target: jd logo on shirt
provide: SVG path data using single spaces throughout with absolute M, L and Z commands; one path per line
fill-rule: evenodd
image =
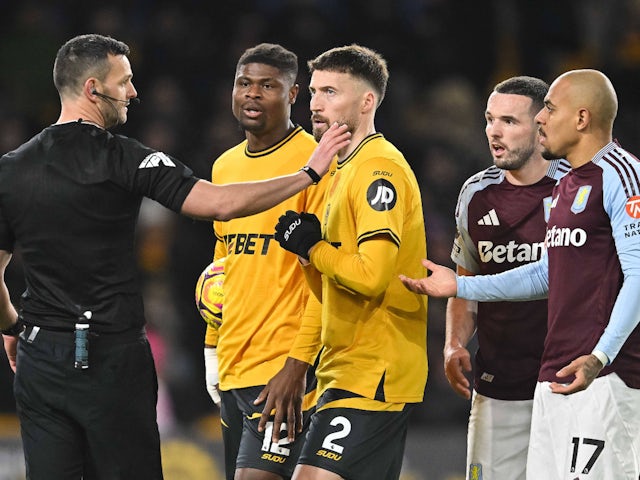
M 369 204 L 374 210 L 379 211 L 391 210 L 395 206 L 396 200 L 396 192 L 392 183 L 384 179 L 377 179 L 368 187 L 367 194 L 367 200 Z

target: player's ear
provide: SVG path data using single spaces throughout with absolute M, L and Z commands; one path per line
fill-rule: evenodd
M 587 108 L 582 108 L 577 111 L 576 126 L 579 131 L 584 130 L 591 122 L 591 113 Z
M 299 90 L 299 84 L 294 84 L 289 90 L 288 97 L 289 95 L 289 104 L 295 104 Z
M 362 113 L 368 113 L 372 110 L 375 110 L 377 106 L 377 98 L 375 94 L 371 90 L 367 90 L 364 94 L 362 104 Z

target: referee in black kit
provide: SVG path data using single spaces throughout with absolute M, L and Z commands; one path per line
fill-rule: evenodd
M 94 34 L 75 37 L 59 48 L 53 71 L 54 82 L 61 98 L 61 113 L 58 121 L 0 160 L 0 272 L 2 276 L 16 245 L 22 250 L 26 286 L 19 315 L 11 304 L 4 280 L 0 285 L 0 325 L 10 365 L 15 372 L 14 389 L 29 480 L 162 479 L 158 429 L 156 421 L 157 380 L 150 349 L 145 335 L 143 305 L 136 272 L 134 232 L 142 197 L 149 197 L 176 212 L 204 220 L 225 220 L 266 210 L 317 181 L 325 173 L 334 154 L 349 143 L 345 125 L 331 127 L 302 171 L 268 181 L 218 186 L 194 177 L 186 166 L 165 153 L 153 150 L 130 138 L 109 133 L 107 129 L 126 122 L 128 105 L 136 99 L 127 45 L 109 37 Z

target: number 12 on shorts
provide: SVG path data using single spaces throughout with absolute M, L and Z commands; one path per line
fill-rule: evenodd
M 585 448 L 591 448 L 595 447 L 586 463 L 582 469 L 581 474 L 588 474 L 592 469 L 596 461 L 604 449 L 605 444 L 605 440 L 600 440 L 588 438 L 583 438 L 581 442 L 579 437 L 573 437 L 572 440 L 573 448 L 571 466 L 570 470 L 572 474 L 575 472 L 577 467 L 579 451 L 581 451 Z M 590 446 L 588 447 L 580 447 L 583 446 Z
M 285 432 L 284 438 L 281 437 L 278 442 L 271 442 L 273 432 L 274 422 L 267 422 L 265 427 L 265 431 L 262 446 L 262 451 L 273 453 L 285 456 L 290 456 L 290 449 L 282 446 L 290 443 L 286 435 L 287 430 L 287 426 L 284 422 L 281 424 L 280 433 Z

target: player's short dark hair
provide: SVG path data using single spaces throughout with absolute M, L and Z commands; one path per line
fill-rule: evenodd
M 371 49 L 355 44 L 349 46 L 337 47 L 329 50 L 321 54 L 313 60 L 308 61 L 309 70 L 311 74 L 316 70 L 323 71 L 330 71 L 350 74 L 369 83 L 379 96 L 378 105 L 381 103 L 385 95 L 389 74 L 386 60 L 377 52 Z
M 524 76 L 515 76 L 501 82 L 494 87 L 494 92 L 504 94 L 511 94 L 520 95 L 528 97 L 532 100 L 532 110 L 539 111 L 543 108 L 545 96 L 547 95 L 550 86 L 544 81 L 536 77 Z
M 74 37 L 61 46 L 56 56 L 53 71 L 54 84 L 60 94 L 64 92 L 78 92 L 87 78 L 93 76 L 101 80 L 105 78 L 110 69 L 108 55 L 123 55 L 128 56 L 130 52 L 128 45 L 110 37 L 97 34 L 87 34 Z
M 272 66 L 276 68 L 282 73 L 290 77 L 292 83 L 294 83 L 298 74 L 298 60 L 297 55 L 278 44 L 268 43 L 262 43 L 253 47 L 249 48 L 242 54 L 237 63 L 236 73 L 241 66 L 251 63 L 258 63 Z

